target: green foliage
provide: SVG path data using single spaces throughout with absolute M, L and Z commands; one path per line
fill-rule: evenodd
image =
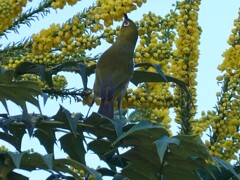
M 131 179 L 147 179 L 151 180 L 156 179 L 213 179 L 217 178 L 219 173 L 218 168 L 224 169 L 224 177 L 237 177 L 237 174 L 232 166 L 216 158 L 212 158 L 217 162 L 217 166 L 209 166 L 206 162 L 210 157 L 207 149 L 198 136 L 182 135 L 171 137 L 162 124 L 152 124 L 143 120 L 136 123 L 127 123 L 127 121 L 118 119 L 112 120 L 95 113 L 85 119 L 81 113 L 73 114 L 62 106 L 60 108 L 56 115 L 49 117 L 38 114 L 27 114 L 25 103 L 27 101 L 39 107 L 38 102 L 34 97 L 42 92 L 36 84 L 37 83 L 29 82 L 14 81 L 13 79 L 27 73 L 38 75 L 50 85 L 52 75 L 62 71 L 76 72 L 80 74 L 85 89 L 87 89 L 87 77 L 94 72 L 95 65 L 89 67 L 83 64 L 75 62 L 68 62 L 55 66 L 48 70 L 42 65 L 36 65 L 29 62 L 25 62 L 14 71 L 1 69 L 0 86 L 9 88 L 8 91 L 1 90 L 2 103 L 6 103 L 5 99 L 8 99 L 20 105 L 23 109 L 25 114 L 16 116 L 10 116 L 7 114 L 1 114 L 0 125 L 4 132 L 0 132 L 0 139 L 4 140 L 16 148 L 17 152 L 2 152 L 0 158 L 4 160 L 0 164 L 3 168 L 0 171 L 7 177 L 12 177 L 22 179 L 27 179 L 22 175 L 12 171 L 16 168 L 23 169 L 29 171 L 41 169 L 51 172 L 53 174 L 48 178 L 68 178 L 72 177 L 78 179 L 81 175 L 71 170 L 70 166 L 85 172 L 84 178 L 88 179 L 90 175 L 96 179 L 102 179 L 102 176 L 110 176 L 114 179 L 123 179 L 127 177 Z M 181 81 L 164 75 L 158 65 L 152 65 L 157 69 L 157 73 L 153 73 L 135 70 L 132 82 L 137 84 L 146 81 L 167 82 L 171 81 L 176 83 L 186 90 L 185 84 Z M 21 146 L 23 135 L 28 132 L 30 136 L 36 137 L 43 146 L 48 154 L 44 155 L 33 152 L 21 152 Z M 87 163 L 85 159 L 85 154 L 90 150 L 96 154 L 100 159 L 108 164 L 108 168 L 104 167 L 95 170 L 87 167 Z M 59 141 L 62 149 L 68 154 L 69 159 L 56 159 L 54 156 L 54 145 Z M 64 133 L 59 139 L 55 138 L 58 132 Z M 16 89 L 24 96 L 20 97 L 16 95 Z M 138 66 L 150 66 L 150 64 L 145 63 Z M 117 167 L 122 170 L 117 172 Z M 66 172 L 68 175 L 61 175 Z M 124 115 L 125 111 L 120 113 Z
M 8 109 L 6 100 L 10 100 L 12 101 L 21 107 L 23 111 L 23 114 L 27 115 L 27 111 L 26 102 L 28 102 L 38 107 L 41 113 L 40 108 L 38 100 L 33 96 L 41 95 L 41 90 L 39 86 L 36 82 L 22 81 L 15 81 L 14 78 L 14 71 L 12 70 L 6 70 L 3 68 L 0 69 L 0 101 L 4 106 L 8 113 Z
M 3 159 L 10 159 L 11 169 L 19 168 L 30 171 L 34 170 L 38 168 L 53 172 L 55 174 L 66 172 L 70 174 L 75 178 L 79 178 L 77 174 L 72 172 L 69 168 L 70 165 L 77 169 L 86 171 L 86 178 L 89 173 L 97 179 L 101 179 L 99 172 L 103 176 L 111 176 L 117 179 L 123 179 L 127 177 L 131 179 L 174 179 L 178 178 L 183 179 L 198 179 L 205 177 L 214 179 L 215 173 L 219 173 L 212 166 L 208 166 L 205 160 L 210 158 L 207 149 L 198 136 L 181 135 L 170 137 L 164 126 L 157 124 L 152 124 L 144 120 L 136 124 L 127 124 L 123 125 L 119 122 L 114 124 L 112 120 L 103 117 L 96 113 L 94 113 L 84 121 L 80 116 L 76 123 L 72 123 L 72 127 L 68 124 L 70 120 L 75 120 L 68 111 L 61 106 L 56 115 L 51 118 L 49 117 L 35 122 L 34 136 L 38 138 L 49 154 L 45 155 L 29 152 L 21 152 L 18 144 L 11 143 L 20 152 L 7 152 L 0 154 Z M 86 151 L 83 144 L 85 144 L 88 150 L 93 151 L 101 160 L 106 162 L 110 168 L 100 168 L 96 170 L 90 169 L 86 166 L 85 157 Z M 66 132 L 59 139 L 62 149 L 69 155 L 70 159 L 57 159 L 51 154 L 53 145 L 56 142 L 54 134 L 59 131 Z M 12 136 L 11 132 L 17 131 L 21 127 L 25 127 L 23 122 L 18 120 L 17 122 L 11 121 L 11 130 L 5 127 L 7 133 L 13 140 L 1 138 L 8 142 L 15 141 L 20 141 L 18 137 Z M 226 169 L 227 173 L 233 177 L 233 174 L 237 175 L 234 169 L 228 164 L 215 158 L 222 168 Z M 123 132 L 117 136 L 116 127 L 120 128 Z M 88 135 L 92 134 L 91 141 L 87 141 Z M 116 167 L 122 168 L 121 172 L 117 172 Z M 43 143 L 43 138 L 48 139 L 48 142 Z M 119 149 L 126 149 L 125 152 Z M 5 119 L 2 117 L 1 122 Z

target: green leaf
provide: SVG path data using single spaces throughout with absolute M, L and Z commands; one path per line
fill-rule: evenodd
M 77 169 L 80 170 L 85 170 L 83 171 L 88 172 L 94 176 L 92 177 L 96 180 L 102 180 L 102 178 L 98 172 L 96 170 L 89 168 L 86 166 L 78 162 L 71 159 L 59 159 L 55 160 L 54 164 L 54 168 L 52 169 L 59 171 L 72 174 L 73 176 L 74 174 L 76 178 L 79 178 L 78 176 L 76 177 L 76 174 L 71 171 L 70 170 L 67 166 L 72 166 Z
M 143 71 L 136 70 L 135 72 L 134 70 L 134 73 L 131 80 L 130 80 L 133 84 L 137 86 L 139 83 L 146 82 L 166 82 L 162 76 L 160 74 L 151 72 Z
M 54 149 L 54 145 L 56 140 L 54 133 L 52 129 L 46 127 L 46 129 L 45 130 L 39 129 L 35 130 L 34 135 L 39 141 L 41 145 L 43 145 L 47 152 L 48 153 L 50 154 L 53 153 Z
M 207 159 L 211 156 L 209 156 L 207 147 L 204 145 L 199 136 L 185 135 L 180 135 L 172 137 L 180 141 L 180 143 L 178 146 L 174 144 L 170 144 L 169 147 L 169 148 L 172 153 L 184 158 L 191 157 L 199 157 L 205 159 Z
M 49 169 L 52 169 L 53 167 L 53 154 L 47 154 L 43 156 L 42 157 L 42 158 L 47 166 L 48 166 Z
M 180 86 L 187 94 L 188 92 L 188 91 L 186 83 L 176 78 L 168 76 L 162 76 L 161 74 L 157 73 L 135 70 L 132 79 L 130 80 L 133 84 L 137 86 L 139 83 L 146 82 L 166 82 L 167 79 L 167 82 L 173 82 Z M 165 79 L 166 77 L 166 81 Z
M 112 176 L 113 177 L 116 173 L 117 175 L 117 172 L 109 169 L 107 168 L 101 168 L 97 169 L 97 171 L 98 172 L 103 176 Z
M 46 169 L 52 169 L 53 165 L 53 156 L 52 154 L 42 155 L 38 153 L 34 153 L 22 152 L 23 153 L 8 152 L 8 153 L 11 158 L 13 162 L 17 169 L 18 168 L 19 168 L 31 171 L 37 169 L 35 168 Z
M 113 144 L 114 145 L 119 142 L 123 139 L 127 137 L 132 134 L 136 134 L 134 135 L 135 137 L 137 133 L 141 133 L 137 135 L 142 136 L 140 135 L 144 136 L 148 136 L 149 135 L 148 133 L 154 132 L 152 133 L 156 132 L 151 130 L 156 129 L 157 129 L 158 132 L 152 137 L 154 138 L 156 136 L 160 137 L 161 134 L 165 134 L 168 135 L 167 131 L 165 129 L 161 128 L 163 126 L 158 124 L 153 125 L 149 123 L 146 121 L 140 121 L 139 123 L 135 125 L 126 132 L 124 133 L 118 138 L 117 139 Z
M 84 128 L 85 132 L 90 133 L 96 136 L 100 139 L 103 137 L 105 137 L 112 141 L 114 141 L 116 138 L 116 129 L 115 131 L 113 121 L 108 118 L 106 118 L 97 113 L 93 112 L 84 122 L 84 123 L 86 126 Z
M 26 153 L 27 152 L 18 153 L 8 152 L 8 153 L 10 156 L 13 162 L 16 167 L 16 168 L 20 168 L 20 165 L 23 157 Z
M 87 148 L 88 146 L 88 150 L 92 150 L 95 153 L 101 158 L 99 159 L 104 159 L 103 157 L 107 152 L 111 150 L 112 146 L 111 148 L 111 144 L 108 140 L 102 139 L 98 139 L 94 140 L 89 143 L 88 142 Z
M 88 81 L 87 77 L 93 73 L 95 69 L 96 65 L 88 66 L 84 64 L 76 62 L 65 62 L 61 64 L 54 67 L 50 70 L 49 69 L 49 74 L 56 74 L 61 71 L 74 72 L 79 73 L 80 77 L 81 76 L 83 84 L 83 88 L 86 89 L 87 89 L 87 81 Z
M 168 145 L 172 143 L 177 144 L 175 145 L 179 145 L 179 143 L 180 143 L 178 139 L 167 137 L 169 136 L 164 136 L 162 137 L 156 141 L 154 143 L 156 144 L 159 157 L 161 162 L 163 162 L 163 158 L 167 149 Z
M 146 171 L 148 170 L 149 170 L 147 167 L 147 170 L 146 169 L 147 165 L 146 164 L 142 164 L 138 166 L 134 166 L 134 164 L 131 164 L 129 165 L 122 170 L 122 174 L 125 176 L 129 179 L 138 180 L 151 180 L 160 179 L 156 173 L 157 173 L 156 170 L 153 174 L 152 171 L 148 171 Z
M 228 170 L 238 179 L 240 179 L 240 177 L 236 172 L 231 164 L 228 163 L 221 159 L 214 156 L 211 157 L 212 159 L 216 164 L 216 165 L 220 165 L 224 167 L 224 168 Z
M 38 83 L 28 81 L 24 81 L 18 82 L 13 81 L 7 84 L 0 83 L 0 100 L 10 100 L 17 104 L 18 105 L 22 108 L 24 113 L 27 114 L 26 102 L 28 102 L 38 107 L 39 111 L 41 112 L 38 100 L 35 97 L 33 97 L 41 94 L 41 90 Z M 3 101 L 1 102 L 6 105 L 7 104 Z
M 19 151 L 21 151 L 21 140 L 20 142 L 18 138 L 13 136 L 6 133 L 0 132 L 0 139 L 1 139 L 7 142 L 12 145 Z
M 7 175 L 7 178 L 10 180 L 29 180 L 29 178 L 21 174 L 17 173 L 13 171 L 11 172 Z
M 83 143 L 83 137 L 82 137 L 78 135 L 74 136 L 74 135 L 69 133 L 61 137 L 59 140 L 61 144 L 61 148 L 70 156 L 70 158 L 75 160 L 83 164 L 85 164 L 85 154 L 86 152 Z M 70 145 L 74 145 L 75 146 L 70 146 Z
M 69 127 L 71 131 L 74 135 L 75 137 L 76 135 L 77 129 L 77 125 L 79 118 L 83 116 L 83 115 L 79 113 L 77 114 L 73 117 L 72 118 L 72 114 L 66 109 L 62 106 L 60 106 L 60 108 L 56 115 L 52 117 L 57 121 L 58 121 L 66 123 Z
M 146 63 L 139 63 L 135 65 L 135 69 L 137 67 L 145 66 L 150 67 L 150 66 L 155 68 L 159 75 L 161 75 L 165 82 L 167 82 L 168 81 L 160 66 L 158 64 Z
M 14 75 L 14 71 L 12 70 L 6 70 L 2 67 L 0 67 L 0 84 L 7 84 L 11 83 Z
M 40 76 L 44 81 L 45 79 L 45 71 L 46 73 L 45 65 L 37 64 L 30 62 L 24 62 L 22 63 L 18 66 L 17 67 L 15 70 L 15 75 L 16 77 L 20 75 L 27 74 L 34 74 Z

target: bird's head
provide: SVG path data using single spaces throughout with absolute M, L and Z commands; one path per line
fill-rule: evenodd
M 128 18 L 127 14 L 124 14 L 124 19 L 123 23 L 121 27 L 119 38 L 122 40 L 131 42 L 132 43 L 135 45 L 138 37 L 138 30 L 136 25 L 133 21 Z

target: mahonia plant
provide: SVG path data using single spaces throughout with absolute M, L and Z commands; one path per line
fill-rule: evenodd
M 200 37 L 202 31 L 198 21 L 198 15 L 200 8 L 201 0 L 179 0 L 174 4 L 168 14 L 161 16 L 152 12 L 144 13 L 141 20 L 135 20 L 139 33 L 139 40 L 135 50 L 134 60 L 137 70 L 152 73 L 158 73 L 158 66 L 166 77 L 175 78 L 184 83 L 185 90 L 175 82 L 148 82 L 140 83 L 136 88 L 129 88 L 122 102 L 122 109 L 132 109 L 133 111 L 127 118 L 131 122 L 146 120 L 154 124 L 164 124 L 164 128 L 172 135 L 170 124 L 174 121 L 180 129 L 178 133 L 184 135 L 197 135 L 201 136 L 207 132 L 209 136 L 205 143 L 209 150 L 209 154 L 223 159 L 230 162 L 239 158 L 240 140 L 240 111 L 240 13 L 234 21 L 234 27 L 228 41 L 230 47 L 223 53 L 224 61 L 217 67 L 222 74 L 217 77 L 217 81 L 221 86 L 221 91 L 216 93 L 217 101 L 215 109 L 207 112 L 202 112 L 200 118 L 196 120 L 197 109 L 196 92 Z M 85 72 L 89 71 L 93 72 L 99 55 L 93 56 L 86 53 L 101 45 L 103 41 L 113 45 L 120 31 L 120 26 L 113 26 L 113 22 L 122 20 L 124 14 L 132 12 L 144 4 L 147 0 L 96 0 L 95 4 L 78 13 L 62 24 L 54 23 L 25 39 L 1 47 L 0 52 L 1 66 L 6 70 L 12 70 L 18 72 L 18 68 L 29 63 L 41 73 L 21 73 L 12 80 L 16 82 L 33 81 L 38 83 L 44 93 L 57 97 L 63 97 L 68 96 L 73 97 L 78 101 L 82 101 L 83 105 L 91 105 L 93 97 L 92 91 L 87 86 L 87 81 L 76 66 Z M 43 0 L 36 9 L 22 10 L 30 0 L 0 0 L 0 12 L 1 16 L 0 29 L 0 37 L 2 38 L 10 32 L 16 32 L 20 25 L 26 25 L 31 26 L 30 22 L 40 15 L 45 16 L 52 10 L 62 9 L 67 5 L 73 6 L 77 4 L 78 0 Z M 66 76 L 57 74 L 60 70 L 75 73 L 79 73 L 82 78 L 84 87 L 80 90 L 69 90 Z M 88 174 L 87 170 L 70 165 L 65 167 L 67 171 L 75 174 L 78 178 L 83 179 L 88 175 L 89 180 L 95 178 Z M 54 72 L 50 78 L 53 84 L 49 84 L 46 77 L 50 72 Z M 171 107 L 175 112 L 174 120 L 170 115 Z M 1 152 L 8 152 L 6 148 L 1 145 Z M 68 124 L 72 128 L 75 122 L 75 119 Z M 140 66 L 144 64 L 154 64 L 154 66 Z M 100 99 L 96 98 L 96 104 L 100 105 Z M 93 127 L 91 123 L 82 129 Z M 67 111 L 62 110 L 57 118 Z M 45 74 L 41 75 L 44 70 Z

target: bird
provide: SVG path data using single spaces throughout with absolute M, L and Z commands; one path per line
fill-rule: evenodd
M 118 109 L 120 114 L 121 102 L 126 93 L 127 88 L 130 80 L 133 74 L 134 68 L 134 64 L 133 59 L 134 55 L 134 51 L 138 37 L 138 30 L 136 25 L 133 21 L 128 18 L 127 14 L 124 14 L 124 19 L 120 31 L 119 35 L 116 40 L 100 57 L 97 63 L 95 71 L 95 80 L 93 88 L 93 99 L 95 100 L 97 97 L 101 99 L 101 103 L 98 112 L 100 114 L 111 119 L 113 119 L 115 101 L 117 101 Z

